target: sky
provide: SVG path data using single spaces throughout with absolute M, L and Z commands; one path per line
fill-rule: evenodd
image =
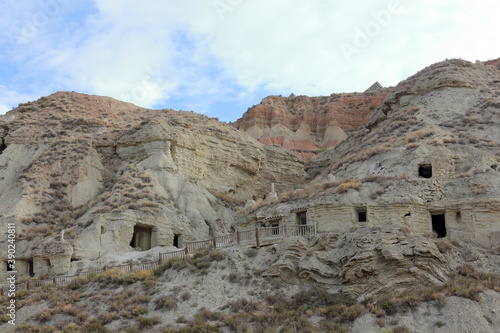
M 196 111 L 227 122 L 237 120 L 250 107 L 269 95 L 303 95 L 316 96 L 347 92 L 362 92 L 377 80 L 384 86 L 393 86 L 432 63 L 451 58 L 459 58 L 471 61 L 500 58 L 500 46 L 498 42 L 500 2 L 488 0 L 467 1 L 463 0 L 360 0 L 354 1 L 320 0 L 106 0 L 1 0 L 0 8 L 0 115 L 19 105 L 59 91 L 69 91 L 108 96 L 148 108 Z

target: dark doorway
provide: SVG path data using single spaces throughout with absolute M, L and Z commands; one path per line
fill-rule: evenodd
M 32 277 L 34 276 L 34 265 L 33 260 L 29 260 L 29 266 L 28 268 L 29 276 Z
M 184 243 L 184 238 L 182 234 L 174 234 L 173 242 L 173 246 L 180 249 L 181 248 L 183 248 L 185 244 Z
M 0 155 L 6 148 L 6 146 L 3 140 L 0 142 Z
M 423 165 L 419 165 L 419 176 L 425 178 L 431 178 L 432 176 L 432 165 L 430 164 L 421 164 Z
M 367 212 L 366 208 L 359 208 L 355 210 L 356 216 L 356 222 L 367 222 Z
M 151 249 L 152 227 L 142 226 L 135 226 L 133 235 L 132 239 L 130 243 L 130 246 L 137 249 L 138 248 L 141 250 L 147 250 Z
M 136 233 L 134 232 L 132 239 L 130 243 L 130 246 L 133 248 L 137 247 L 136 246 Z
M 438 238 L 441 238 L 446 237 L 447 233 L 445 222 L 445 215 L 443 214 L 433 214 L 432 217 L 432 230 L 436 233 Z
M 300 225 L 307 225 L 307 216 L 306 212 L 301 212 L 296 214 L 297 216 L 297 224 Z

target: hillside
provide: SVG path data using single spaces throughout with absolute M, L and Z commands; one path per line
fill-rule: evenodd
M 144 250 L 157 246 L 166 247 L 182 247 L 183 243 L 226 233 L 231 229 L 234 213 L 230 206 L 266 194 L 272 182 L 279 183 L 281 189 L 291 189 L 305 180 L 302 160 L 290 153 L 274 147 L 265 147 L 250 137 L 221 122 L 196 113 L 167 110 L 147 110 L 106 97 L 91 96 L 70 92 L 61 92 L 21 105 L 0 118 L 2 150 L 0 157 L 0 225 L 6 229 L 7 223 L 15 223 L 17 232 L 17 258 L 24 271 L 39 277 L 74 272 L 105 253 L 119 253 L 132 251 L 136 248 Z M 67 243 L 61 251 L 53 241 L 59 240 L 62 229 Z M 5 246 L 6 234 L 1 234 L 0 245 Z
M 280 194 L 278 201 L 265 203 L 238 219 L 244 226 L 256 220 L 260 223 L 293 223 L 301 211 L 307 213 L 308 221 L 318 224 L 319 231 L 342 231 L 362 225 L 404 227 L 415 232 L 438 232 L 447 237 L 482 245 L 496 251 L 500 249 L 499 205 L 500 197 L 500 135 L 498 129 L 500 125 L 500 72 L 493 66 L 459 60 L 449 60 L 429 66 L 396 86 L 369 121 L 366 127 L 354 132 L 344 141 L 307 162 L 305 168 L 310 181 L 304 188 Z
M 468 331 L 497 332 L 500 327 L 500 260 L 500 71 L 497 60 L 475 63 L 454 59 L 432 64 L 393 87 L 374 92 L 331 95 L 327 97 L 267 97 L 232 125 L 193 112 L 145 109 L 109 98 L 62 91 L 19 106 L 0 118 L 0 226 L 6 230 L 9 222 L 17 225 L 16 264 L 22 283 L 124 264 L 129 265 L 158 260 L 158 253 L 183 249 L 186 243 L 232 233 L 239 243 L 240 231 L 246 228 L 255 239 L 266 233 L 280 238 L 257 249 L 246 246 L 223 246 L 214 240 L 206 250 L 161 262 L 156 270 L 125 272 L 117 268 L 76 278 L 66 286 L 47 285 L 37 290 L 18 293 L 20 332 L 138 332 L 382 332 L 447 332 Z M 5 265 L 0 265 L 0 278 L 10 275 Z M 0 247 L 6 247 L 7 235 L 0 235 Z M 287 235 L 285 224 L 298 232 Z M 272 182 L 277 193 L 269 193 Z
M 374 92 L 339 94 L 318 97 L 298 96 L 283 97 L 279 96 L 270 96 L 263 99 L 261 103 L 250 108 L 242 117 L 232 124 L 236 128 L 245 132 L 265 145 L 271 145 L 278 146 L 291 151 L 307 160 L 315 156 L 326 148 L 333 147 L 343 141 L 351 131 L 363 127 L 383 101 L 391 89 L 383 89 Z

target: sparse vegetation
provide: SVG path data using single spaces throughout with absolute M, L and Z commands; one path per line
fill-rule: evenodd
M 433 289 L 418 289 L 395 295 L 389 294 L 379 298 L 373 296 L 367 297 L 359 303 L 344 294 L 332 294 L 320 287 L 305 288 L 290 298 L 280 291 L 284 281 L 276 278 L 270 279 L 249 299 L 243 298 L 229 303 L 220 310 L 228 312 L 214 312 L 202 307 L 191 319 L 179 315 L 175 321 L 180 327 L 163 328 L 163 332 L 184 331 L 195 328 L 207 332 L 217 331 L 221 327 L 226 327 L 232 331 L 244 331 L 252 327 L 261 332 L 276 330 L 280 326 L 289 331 L 304 331 L 313 332 L 328 331 L 347 332 L 347 326 L 365 313 L 375 314 L 378 327 L 385 328 L 389 322 L 392 326 L 398 325 L 393 316 L 419 306 L 423 302 L 433 302 L 438 306 L 444 306 L 445 297 L 453 295 L 468 298 L 478 301 L 482 292 L 487 289 L 500 290 L 500 275 L 478 272 L 470 265 L 464 265 L 443 286 Z M 176 313 L 181 305 L 193 297 L 189 291 L 183 290 L 183 286 L 176 286 L 166 294 L 152 297 L 137 291 L 142 290 L 142 284 L 148 281 L 154 285 L 158 283 L 155 276 L 162 276 L 168 270 L 175 271 L 181 261 L 183 269 L 192 266 L 191 260 L 205 260 L 210 263 L 226 259 L 218 250 L 206 249 L 199 252 L 190 259 L 171 259 L 164 263 L 164 267 L 156 275 L 151 271 L 126 273 L 117 269 L 112 269 L 100 274 L 93 274 L 85 278 L 78 278 L 63 289 L 49 285 L 37 291 L 19 292 L 19 307 L 46 302 L 51 306 L 35 315 L 32 323 L 24 323 L 18 327 L 18 332 L 43 332 L 61 331 L 82 332 L 106 332 L 106 325 L 116 320 L 131 320 L 130 329 L 151 329 L 161 323 L 161 317 L 148 316 L 148 307 L 153 306 L 156 310 Z M 62 323 L 53 327 L 44 325 L 59 314 L 74 318 L 73 324 Z M 441 252 L 447 253 L 452 245 L 439 238 L 436 243 Z M 231 272 L 227 281 L 238 282 L 242 278 L 239 272 Z M 310 320 L 313 316 L 324 318 L 315 324 Z M 100 293 L 86 293 L 87 288 L 103 291 Z M 405 332 L 406 327 L 400 326 L 392 329 Z M 260 300 L 254 296 L 261 295 Z

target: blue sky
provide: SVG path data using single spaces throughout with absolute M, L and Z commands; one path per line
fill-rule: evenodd
M 109 96 L 145 107 L 193 110 L 226 121 L 235 121 L 251 106 L 270 94 L 301 94 L 313 96 L 344 92 L 363 91 L 377 79 L 384 86 L 394 85 L 428 65 L 449 58 L 460 58 L 472 61 L 500 58 L 498 38 L 500 5 L 495 1 L 479 0 L 473 2 L 462 0 L 399 0 L 361 0 L 350 3 L 334 0 L 182 0 L 82 0 L 76 1 L 52 0 L 1 0 L 0 10 L 0 115 L 19 104 L 62 90 Z

